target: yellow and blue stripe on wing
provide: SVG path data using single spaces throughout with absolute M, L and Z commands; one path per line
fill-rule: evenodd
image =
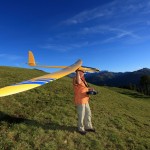
M 24 84 L 35 84 L 44 85 L 45 84 L 53 81 L 57 79 L 51 78 L 40 78 L 42 79 L 37 79 L 33 81 L 31 80 L 24 81 L 13 85 L 12 86 Z

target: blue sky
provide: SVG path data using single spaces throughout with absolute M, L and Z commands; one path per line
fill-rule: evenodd
M 133 71 L 145 67 L 150 68 L 150 0 L 69 0 L 6 0 L 4 1 L 0 1 L 0 66 L 6 66 L 29 67 L 25 64 L 27 61 L 27 54 L 29 49 L 32 50 L 38 63 L 46 65 L 70 65 L 79 59 L 83 59 L 83 65 L 99 68 L 101 70 L 107 70 L 117 72 Z M 55 70 L 49 69 L 50 73 Z

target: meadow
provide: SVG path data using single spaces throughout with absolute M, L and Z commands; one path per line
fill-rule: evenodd
M 141 94 L 130 90 L 115 88 L 97 86 L 90 84 L 94 89 L 98 91 L 98 94 L 90 97 L 90 103 L 92 114 L 92 119 L 93 125 L 96 129 L 96 133 L 88 133 L 84 136 L 79 134 L 77 131 L 77 116 L 76 109 L 73 102 L 73 94 L 72 79 L 68 77 L 65 77 L 40 87 L 21 93 L 0 98 L 0 149 L 5 150 L 76 150 L 146 150 L 150 149 L 150 97 Z M 23 81 L 46 74 L 45 72 L 39 70 L 9 67 L 0 66 L 0 88 L 12 84 Z

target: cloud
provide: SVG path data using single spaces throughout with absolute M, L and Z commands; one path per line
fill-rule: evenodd
M 127 35 L 131 36 L 135 38 L 138 38 L 138 36 L 134 34 L 133 33 L 133 32 L 125 30 L 126 29 L 122 29 L 118 27 L 118 29 L 116 26 L 116 28 L 109 26 L 97 25 L 99 26 L 87 27 L 86 27 L 79 33 L 84 34 L 101 34 L 112 33 L 122 35 Z
M 133 33 L 133 31 L 131 31 L 127 30 L 129 31 L 118 28 L 108 28 L 108 30 L 113 32 L 118 36 L 116 37 L 121 38 L 127 36 L 133 38 L 137 38 L 135 39 L 141 38 L 139 36 Z
M 145 37 L 148 37 L 148 32 L 145 32 L 145 30 L 148 30 L 150 23 L 149 19 L 150 7 L 150 3 L 146 0 L 140 1 L 142 0 L 127 0 L 125 1 L 115 0 L 111 2 L 104 5 L 95 7 L 95 8 L 82 11 L 62 22 L 61 25 L 63 24 L 64 32 L 59 33 L 53 37 L 51 39 L 43 48 L 54 50 L 62 52 L 66 52 L 76 48 L 83 48 L 88 46 L 92 46 L 115 42 L 120 42 L 129 43 L 128 41 L 135 43 L 135 41 L 144 41 Z
M 100 20 L 105 19 L 103 20 L 110 19 L 112 20 L 112 17 L 120 17 L 120 18 L 132 15 L 137 15 L 135 16 L 142 14 L 149 14 L 150 12 L 150 2 L 146 0 L 140 1 L 142 0 L 129 0 L 123 1 L 118 0 L 111 2 L 104 5 L 98 6 L 98 7 L 80 12 L 74 16 L 62 22 L 64 23 L 61 24 L 68 25 L 77 25 L 83 23 L 87 23 L 85 22 L 96 20 L 94 19 Z
M 71 18 L 65 21 L 64 20 L 64 24 L 71 25 L 72 24 L 76 24 L 85 22 L 90 21 L 97 18 L 104 17 L 104 16 L 111 15 L 112 12 L 110 10 L 106 10 L 103 12 L 99 11 L 100 7 L 99 7 L 97 8 L 96 8 L 92 10 L 82 12 Z
M 3 59 L 12 61 L 22 59 L 24 57 L 21 56 L 8 54 L 0 54 L 0 58 Z
M 150 25 L 150 21 L 148 19 L 147 24 L 149 27 Z
M 43 46 L 41 46 L 41 48 L 55 51 L 62 52 L 67 52 L 75 49 L 75 48 L 79 49 L 77 48 L 81 48 L 90 44 L 89 43 L 88 41 L 84 41 L 84 42 L 68 43 L 62 45 L 61 43 L 59 44 L 47 44 Z
M 58 44 L 52 43 L 54 44 L 47 44 L 43 46 L 41 46 L 41 48 L 46 49 L 48 49 L 54 51 L 65 52 L 70 50 L 72 48 L 68 45 L 64 45 Z
M 49 43 L 48 43 L 41 47 L 41 48 L 46 49 L 62 52 L 67 52 L 72 50 L 75 49 L 85 48 L 85 47 L 97 45 L 104 44 L 111 42 L 113 42 L 124 39 L 134 39 L 138 40 L 141 38 L 137 34 L 130 30 L 118 28 L 116 26 L 116 28 L 109 26 L 97 25 L 99 26 L 86 27 L 79 29 L 81 30 L 75 31 L 62 33 L 50 39 Z
M 112 11 L 110 8 L 106 8 L 106 7 L 99 6 L 99 7 L 94 8 L 90 10 L 86 10 L 81 12 L 70 18 L 62 22 L 64 23 L 61 24 L 69 25 L 82 23 L 93 20 L 95 19 L 104 17 L 112 15 L 113 12 Z M 112 3 L 108 4 L 107 5 L 107 6 L 110 5 L 114 4 Z
M 124 41 L 122 42 L 125 42 L 125 40 L 130 40 L 128 39 L 132 40 L 130 39 L 135 40 L 139 40 L 137 41 L 141 40 L 141 37 L 138 35 L 134 33 L 132 32 L 134 31 L 125 30 L 118 28 L 112 28 L 108 27 L 107 30 L 109 32 L 109 36 L 108 36 L 100 42 L 98 43 L 105 44 L 103 43 L 107 44 L 105 43 L 115 42 L 116 40 L 118 41 L 119 39 L 120 43 L 123 38 Z M 94 43 L 96 44 L 99 42 Z
M 6 56 L 6 54 L 0 54 L 0 58 L 2 58 Z

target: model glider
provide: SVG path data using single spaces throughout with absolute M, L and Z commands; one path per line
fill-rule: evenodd
M 59 71 L 49 74 L 45 75 L 35 78 L 29 80 L 14 84 L 14 85 L 7 86 L 0 89 L 0 97 L 6 96 L 14 94 L 25 91 L 41 86 L 45 84 L 53 81 L 60 78 L 65 76 L 73 72 L 75 72 L 75 70 L 77 70 L 80 66 L 81 68 L 82 62 L 83 61 L 79 60 L 78 61 L 73 64 L 73 65 L 66 67 L 63 69 Z
M 29 51 L 28 56 L 28 65 L 32 67 L 48 68 L 65 68 L 68 66 L 49 66 L 41 65 L 37 65 L 33 54 L 32 51 Z M 80 68 L 79 66 L 79 70 L 81 70 L 85 72 L 98 72 L 100 71 L 96 68 L 89 67 L 85 66 L 81 66 Z

